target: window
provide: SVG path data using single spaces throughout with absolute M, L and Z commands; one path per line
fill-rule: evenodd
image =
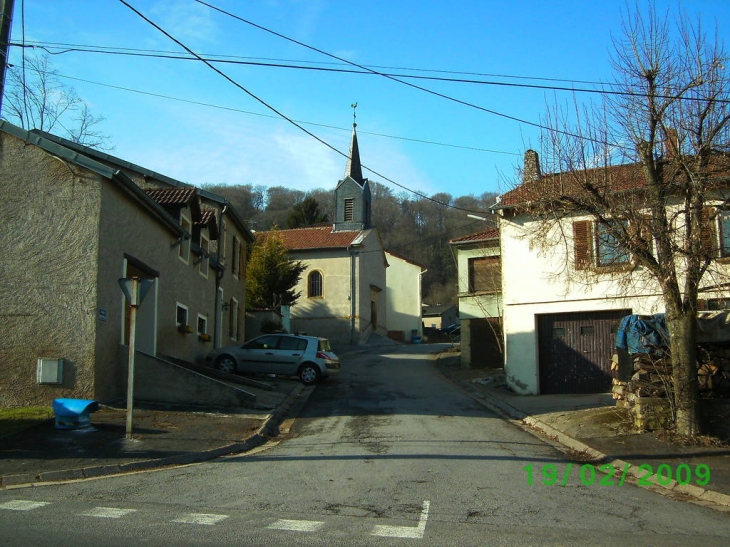
M 210 243 L 209 238 L 205 235 L 201 234 L 200 240 L 201 242 L 200 246 L 201 248 L 201 260 L 199 270 L 200 274 L 206 278 L 208 277 L 209 267 L 209 257 Z
M 307 341 L 304 339 L 292 337 L 280 337 L 278 349 L 282 350 L 297 351 L 304 351 L 307 346 Z
M 176 307 L 176 326 L 180 327 L 188 325 L 188 311 L 187 307 L 177 302 Z
M 234 235 L 232 250 L 231 267 L 233 275 L 238 278 L 243 278 L 245 275 L 245 256 L 243 242 Z
M 197 320 L 197 332 L 200 336 L 201 335 L 207 334 L 207 317 L 204 316 L 199 314 Z
M 574 260 L 575 268 L 579 270 L 587 269 L 595 266 L 599 267 L 618 266 L 629 264 L 631 260 L 631 254 L 619 241 L 617 234 L 631 229 L 626 220 L 614 221 L 608 224 L 585 220 L 573 222 L 574 252 Z M 642 233 L 642 239 L 648 239 L 650 244 L 650 238 L 647 233 Z
M 627 221 L 613 221 L 608 225 L 601 223 L 597 224 L 596 235 L 596 254 L 598 266 L 606 266 L 629 263 L 630 258 L 630 254 L 620 243 L 616 234 L 626 230 L 627 225 Z
M 496 293 L 501 292 L 501 262 L 499 256 L 484 256 L 486 257 L 471 258 L 468 260 L 469 280 L 469 292 L 487 292 Z
M 354 220 L 354 198 L 346 198 L 344 201 L 344 221 L 346 222 Z
M 182 236 L 181 242 L 179 246 L 179 257 L 183 262 L 188 263 L 190 251 L 191 241 L 190 237 Z M 182 214 L 180 224 L 182 228 L 188 235 L 191 234 L 192 228 L 192 224 L 190 220 Z
M 721 211 L 718 215 L 719 240 L 720 256 L 725 257 L 730 256 L 730 211 Z
M 312 271 L 308 277 L 308 297 L 312 298 L 315 297 L 323 297 L 323 277 L 321 271 Z
M 229 337 L 234 341 L 239 339 L 240 310 L 239 303 L 235 298 L 231 298 L 230 302 L 229 315 Z

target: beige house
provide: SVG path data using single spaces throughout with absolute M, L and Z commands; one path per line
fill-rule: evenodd
M 422 301 L 421 295 L 422 277 L 426 271 L 424 267 L 392 252 L 386 250 L 386 258 L 389 266 L 386 272 L 386 325 L 389 337 L 395 340 L 410 342 L 423 337 L 421 317 Z
M 504 195 L 495 207 L 500 217 L 503 302 L 503 323 L 505 346 L 505 370 L 509 386 L 520 394 L 610 392 L 612 376 L 610 366 L 616 343 L 616 331 L 621 317 L 631 314 L 652 314 L 665 311 L 659 285 L 641 267 L 637 267 L 628 253 L 619 252 L 588 215 L 573 215 L 555 223 L 549 232 L 540 232 L 541 245 L 535 245 L 534 234 L 544 228 L 529 211 L 530 196 L 539 196 L 551 185 L 567 184 L 559 175 L 542 175 L 536 152 L 528 151 L 525 156 L 525 177 L 521 185 Z M 712 267 L 717 277 L 706 275 L 700 290 L 701 297 L 711 307 L 726 302 L 728 266 L 730 245 L 726 239 L 730 233 L 730 213 L 722 212 L 704 227 L 712 247 L 720 250 Z M 641 180 L 640 166 L 628 165 L 615 168 L 611 183 L 625 191 L 637 188 Z M 725 203 L 730 192 L 726 184 L 717 188 L 714 202 L 718 205 Z M 727 178 L 727 165 L 720 172 Z
M 58 397 L 89 398 L 105 401 L 124 397 L 126 388 L 126 364 L 129 335 L 129 309 L 117 280 L 137 276 L 154 280 L 137 314 L 136 347 L 141 353 L 199 362 L 215 343 L 225 344 L 243 338 L 243 308 L 245 304 L 245 248 L 254 238 L 225 200 L 119 159 L 42 132 L 26 131 L 1 121 L 0 185 L 4 196 L 0 209 L 4 221 L 6 242 L 0 284 L 0 327 L 5 341 L 0 347 L 0 405 L 48 404 Z
M 502 278 L 499 229 L 493 228 L 462 237 L 453 239 L 449 243 L 457 265 L 458 302 L 461 331 L 461 364 L 465 367 L 501 367 L 503 362 L 501 322 L 502 316 Z

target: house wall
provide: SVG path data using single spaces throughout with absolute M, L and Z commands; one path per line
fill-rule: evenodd
M 503 278 L 503 324 L 505 343 L 505 370 L 510 387 L 521 394 L 536 394 L 540 392 L 537 317 L 542 314 L 630 309 L 636 314 L 651 314 L 664 311 L 658 285 L 640 268 L 629 275 L 626 271 L 578 272 L 573 268 L 572 221 L 582 219 L 578 217 L 566 219 L 561 229 L 556 228 L 543 234 L 549 244 L 541 246 L 529 237 L 539 225 L 523 215 L 512 218 L 502 218 L 500 223 Z
M 369 230 L 363 242 L 362 247 L 357 254 L 359 307 L 358 314 L 361 321 L 360 326 L 360 338 L 356 343 L 365 343 L 373 332 L 387 337 L 386 285 L 386 259 L 376 230 Z M 374 319 L 371 312 L 370 300 L 376 301 L 377 327 L 373 328 Z
M 0 406 L 48 405 L 58 397 L 94 398 L 95 333 L 97 322 L 97 291 L 96 264 L 98 252 L 98 225 L 101 205 L 100 182 L 97 175 L 69 164 L 6 133 L 0 133 L 0 186 L 3 198 L 0 202 L 0 216 L 3 220 L 2 260 L 0 264 L 0 332 L 3 338 L 0 349 Z M 41 357 L 65 358 L 62 385 L 39 385 L 36 381 L 37 359 Z
M 385 295 L 387 320 L 386 325 L 388 331 L 402 331 L 405 341 L 410 341 L 413 329 L 417 332 L 418 337 L 422 335 L 421 307 L 421 267 L 386 252 L 389 267 L 386 271 L 386 282 L 387 286 Z
M 250 243 L 243 232 L 229 216 L 221 212 L 220 205 L 209 202 L 204 202 L 206 207 L 216 208 L 220 220 L 219 231 L 219 239 L 216 247 L 217 251 L 225 250 L 225 255 L 221 255 L 221 261 L 224 267 L 219 283 L 222 303 L 231 306 L 235 305 L 234 298 L 238 305 L 238 312 L 231 307 L 220 312 L 220 347 L 234 344 L 259 335 L 255 332 L 249 336 L 246 330 L 246 321 L 245 317 L 246 305 L 246 279 L 247 273 L 246 260 L 243 261 L 243 267 L 238 275 L 234 275 L 232 266 L 234 238 L 241 243 L 241 251 L 244 257 L 248 257 L 248 247 Z M 232 332 L 233 313 L 238 313 L 238 334 Z M 211 316 L 211 321 L 209 325 L 209 333 L 213 332 L 215 316 Z M 215 276 L 215 272 L 211 271 L 211 275 Z M 222 229 L 225 222 L 225 230 Z M 222 244 L 225 237 L 225 245 Z
M 458 280 L 459 318 L 466 319 L 493 317 L 500 317 L 502 313 L 502 302 L 501 287 L 494 287 L 495 293 L 474 295 L 469 293 L 469 259 L 490 256 L 497 256 L 501 253 L 499 245 L 491 245 L 481 244 L 473 246 L 454 246 L 457 264 Z

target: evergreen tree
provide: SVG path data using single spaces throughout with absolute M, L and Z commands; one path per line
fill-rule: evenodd
M 273 233 L 268 235 L 263 241 L 258 241 L 253 245 L 248 264 L 247 281 L 247 305 L 253 309 L 273 309 L 283 305 L 293 305 L 302 293 L 294 290 L 306 266 L 300 261 L 293 261 L 288 258 L 288 252 L 279 236 Z
M 292 211 L 286 221 L 286 227 L 290 229 L 306 227 L 326 222 L 328 221 L 328 216 L 320 211 L 319 204 L 313 197 L 309 196 L 299 203 L 294 206 Z

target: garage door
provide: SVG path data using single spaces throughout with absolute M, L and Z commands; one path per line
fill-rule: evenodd
M 612 355 L 615 351 L 615 337 L 617 328 L 621 318 L 632 313 L 630 309 L 609 311 L 538 315 L 538 322 L 540 385 L 540 392 L 545 394 L 570 393 L 599 393 L 611 391 L 612 375 L 610 368 Z

